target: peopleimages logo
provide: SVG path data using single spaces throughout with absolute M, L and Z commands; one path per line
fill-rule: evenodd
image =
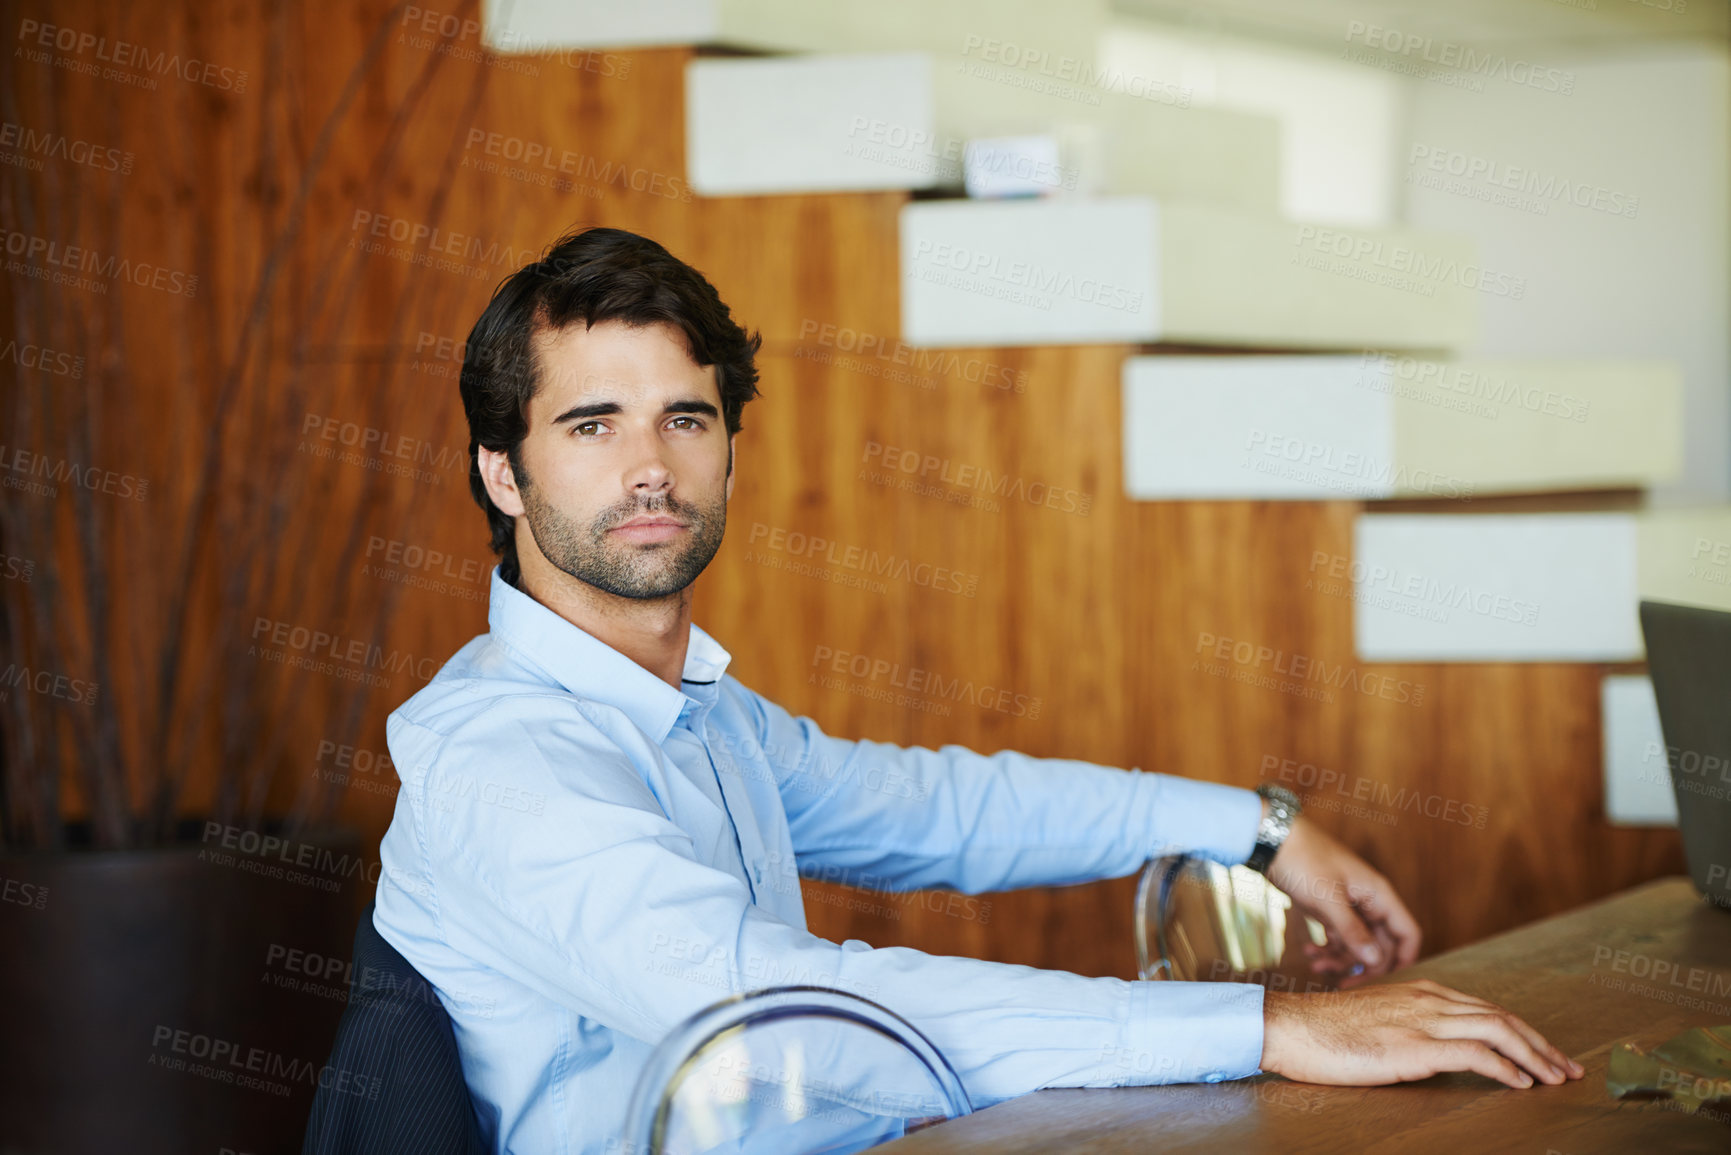
M 914 262 L 922 279 L 947 283 L 959 288 L 969 288 L 969 280 L 993 282 L 1005 288 L 1036 295 L 1029 303 L 1046 302 L 1038 307 L 1050 308 L 1050 298 L 1060 297 L 1103 308 L 1134 313 L 1143 308 L 1143 294 L 1109 282 L 1023 261 L 1007 261 L 997 254 L 923 239 L 915 243 Z M 962 280 L 944 280 L 945 273 Z
M 191 298 L 196 295 L 199 276 L 145 262 L 141 262 L 84 246 L 67 244 L 54 239 L 12 230 L 0 229 L 0 249 L 8 256 L 20 259 L 9 264 L 9 271 L 46 280 L 41 274 L 56 269 L 80 282 L 79 287 L 106 293 L 106 287 L 81 275 L 115 281 Z
M 158 77 L 172 75 L 181 80 L 239 94 L 246 92 L 248 72 L 161 51 L 154 52 L 142 45 L 24 18 L 20 23 L 17 39 L 25 46 L 17 51 L 40 64 L 47 53 L 32 50 L 29 45 L 81 57 L 88 53 L 94 61 L 122 68 L 136 68 Z M 113 70 L 86 64 L 75 70 L 89 73 L 100 72 L 108 79 L 122 79 L 106 75 Z
M 29 343 L 20 344 L 14 340 L 7 340 L 4 345 L 0 345 L 0 361 L 10 361 L 23 368 L 75 379 L 82 378 L 85 359 L 82 355 L 76 355 Z
M 1674 775 L 1700 775 L 1706 778 L 1716 777 L 1721 781 L 1731 785 L 1731 755 L 1720 755 L 1648 742 L 1642 761 L 1650 761 L 1663 755 L 1669 771 Z
M 1330 445 L 1259 429 L 1250 430 L 1245 444 L 1245 466 L 1258 472 L 1298 480 L 1330 489 L 1354 492 L 1396 491 L 1428 494 L 1470 502 L 1474 484 L 1426 469 L 1382 461 L 1357 450 L 1342 450 Z
M 1343 663 L 1332 666 L 1325 660 L 1264 645 L 1201 632 L 1194 653 L 1201 656 L 1191 668 L 1247 684 L 1257 685 L 1327 702 L 1335 700 L 1323 687 L 1346 690 L 1414 706 L 1422 705 L 1427 687 L 1385 674 L 1361 670 Z M 1233 663 L 1232 667 L 1208 665 L 1206 658 Z M 1265 664 L 1271 675 L 1263 674 Z
M 550 144 L 476 127 L 469 130 L 461 166 L 528 179 L 527 183 L 548 184 L 554 175 L 588 181 L 598 186 L 614 185 L 618 188 L 685 202 L 694 200 L 693 190 L 679 178 L 656 171 L 579 153 Z M 500 161 L 520 166 L 516 169 L 498 165 Z M 491 160 L 475 160 L 473 152 Z
M 388 752 L 380 752 L 339 743 L 328 739 L 320 739 L 314 759 L 313 777 L 332 784 L 362 789 L 375 793 L 395 794 L 399 777 Z
M 1357 42 L 1407 63 L 1435 65 L 1476 78 L 1494 79 L 1569 96 L 1574 90 L 1574 73 L 1563 70 L 1542 67 L 1518 58 L 1512 60 L 1504 54 L 1481 50 L 1458 43 L 1383 27 L 1356 20 L 1348 23 L 1346 39 L 1349 45 Z
M 0 879 L 0 901 L 38 910 L 44 910 L 49 889 L 42 885 L 8 877 Z
M 1025 74 L 1025 81 L 1016 86 L 1094 105 L 1101 104 L 1100 91 L 1185 108 L 1191 106 L 1191 88 L 1115 68 L 1103 68 L 1088 59 L 1066 55 L 1055 56 L 1046 49 L 1031 49 L 1012 42 L 970 34 L 964 40 L 961 56 L 1016 74 Z M 960 69 L 967 74 L 999 79 L 990 73 L 964 63 Z
M 388 240 L 416 248 L 424 245 L 429 252 L 478 261 L 485 265 L 501 268 L 535 261 L 539 254 L 531 248 L 518 249 L 473 235 L 453 232 L 420 222 L 356 208 L 351 221 L 351 231 L 373 239 Z
M 98 170 L 127 175 L 132 171 L 135 158 L 132 152 L 68 137 L 51 131 L 41 131 L 9 121 L 0 122 L 0 149 L 15 150 L 26 156 L 61 160 Z
M 1483 830 L 1486 826 L 1489 811 L 1483 807 L 1386 783 L 1274 754 L 1264 754 L 1260 767 L 1262 778 L 1277 777 L 1280 781 L 1307 791 L 1305 806 L 1320 809 L 1342 811 L 1342 804 L 1365 803 L 1384 808 L 1385 814 L 1346 811 L 1350 816 L 1370 818 L 1392 826 L 1402 811 L 1409 811 L 1437 820 Z
M 407 477 L 419 481 L 442 484 L 444 479 L 435 470 L 467 470 L 469 462 L 466 453 L 381 428 L 343 420 L 337 417 L 307 412 L 304 416 L 297 450 L 317 458 L 333 460 L 393 476 Z
M 922 484 L 937 482 L 963 490 L 1085 516 L 1090 512 L 1093 495 L 1036 481 L 1029 483 L 1025 478 L 1007 473 L 995 473 L 989 468 L 872 441 L 867 441 L 861 460 L 867 467 L 875 462 L 893 474 L 901 474 Z M 861 470 L 862 478 L 872 476 Z
M 491 565 L 472 558 L 465 558 L 415 544 L 373 535 L 369 537 L 361 574 L 473 601 L 483 601 L 490 583 Z
M 360 638 L 345 638 L 340 635 L 260 616 L 255 618 L 248 655 L 314 672 L 329 673 L 344 679 L 381 687 L 390 684 L 384 675 L 408 672 L 422 683 L 430 681 L 440 666 L 432 659 L 415 657 L 412 653 L 385 648 Z
M 1365 600 L 1385 608 L 1396 608 L 1387 601 L 1369 596 L 1381 592 L 1412 603 L 1429 605 L 1444 611 L 1440 616 L 1421 615 L 1436 621 L 1448 621 L 1447 610 L 1462 609 L 1489 619 L 1530 626 L 1536 625 L 1540 611 L 1539 603 L 1523 600 L 1505 592 L 1473 587 L 1469 584 L 1439 579 L 1378 564 L 1373 565 L 1345 555 L 1313 550 L 1305 589 L 1320 588 L 1324 593 L 1333 591 L 1316 585 L 1319 568 L 1326 567 L 1323 571 L 1327 579 L 1351 581 L 1353 600 Z
M 297 1059 L 278 1052 L 159 1023 L 153 1029 L 149 1064 L 175 1071 L 183 1071 L 220 1082 L 287 1097 L 296 1083 L 369 1100 L 377 1099 L 383 1085 L 383 1078 Z
M 92 491 L 143 501 L 148 497 L 149 479 L 93 466 L 87 466 L 13 446 L 0 445 L 0 487 L 21 489 L 45 496 L 57 496 L 59 485 L 69 483 Z
M 1433 397 L 1432 388 L 1460 395 L 1462 409 L 1469 406 L 1476 415 L 1494 419 L 1501 412 L 1493 406 L 1517 406 L 1528 411 L 1575 422 L 1586 422 L 1592 405 L 1589 400 L 1525 384 L 1510 378 L 1493 376 L 1483 370 L 1460 364 L 1429 361 L 1368 349 L 1361 356 L 1361 368 L 1369 373 L 1360 377 L 1357 383 L 1373 390 L 1428 400 Z M 1402 392 L 1400 386 L 1408 381 L 1419 388 Z M 1477 401 L 1487 402 L 1490 407 L 1470 405 Z
M 1467 289 L 1516 300 L 1525 298 L 1526 278 L 1493 271 L 1473 262 L 1462 262 L 1450 257 L 1430 257 L 1404 245 L 1387 245 L 1382 240 L 1324 227 L 1303 224 L 1296 230 L 1294 245 L 1350 262 L 1362 270 L 1380 270 L 1386 273 L 1410 276 L 1418 281 L 1451 284 Z
M 900 663 L 819 644 L 814 650 L 810 665 L 815 668 L 869 682 L 885 682 L 892 688 L 943 700 L 965 703 L 1019 717 L 1038 718 L 1042 707 L 1042 699 L 985 683 L 977 683 L 971 678 L 948 677 L 935 671 L 914 666 L 905 667 Z
M 0 700 L 6 700 L 11 689 L 25 689 L 45 697 L 50 697 L 78 705 L 95 705 L 99 688 L 97 683 L 75 678 L 40 668 L 33 670 L 27 665 L 11 662 L 0 670 Z
M 1633 219 L 1638 214 L 1639 198 L 1623 192 L 1522 166 L 1509 165 L 1494 159 L 1431 145 L 1414 144 L 1409 155 L 1408 184 L 1426 173 L 1414 171 L 1422 168 L 1432 175 L 1454 177 L 1470 185 L 1475 182 L 1488 187 L 1487 191 L 1504 190 L 1533 198 L 1541 214 L 1548 212 L 1548 203 L 1562 201 L 1581 208 Z M 1518 197 L 1507 202 L 1513 207 L 1527 208 Z M 1432 184 L 1446 191 L 1464 191 L 1442 185 Z
M 834 572 L 857 580 L 877 592 L 885 592 L 880 583 L 871 583 L 868 579 L 879 578 L 900 581 L 939 592 L 954 593 L 973 598 L 978 589 L 979 576 L 893 554 L 882 554 L 873 549 L 840 543 L 827 538 L 756 522 L 749 531 L 748 544 L 757 548 L 747 551 L 746 560 L 799 573 L 815 570 L 814 561 L 837 568 Z M 794 559 L 797 564 L 784 564 L 777 555 Z M 827 571 L 817 570 L 811 576 L 824 576 Z M 852 581 L 842 581 L 838 584 L 856 584 Z
M 1626 974 L 1637 979 L 1648 979 L 1674 988 L 1721 998 L 1731 996 L 1731 976 L 1709 967 L 1684 966 L 1675 960 L 1658 957 L 1640 952 L 1600 945 L 1594 947 L 1593 968 L 1604 968 L 1616 974 Z
M 795 352 L 795 356 L 862 370 L 879 376 L 879 367 L 872 362 L 887 362 L 889 366 L 906 368 L 919 373 L 935 374 L 1018 394 L 1026 392 L 1028 374 L 1013 367 L 973 357 L 964 358 L 954 351 L 916 348 L 899 339 L 807 318 L 802 320 L 799 332 L 800 342 L 811 340 L 823 349 L 811 350 L 802 344 Z M 826 351 L 858 356 L 832 357 Z
M 962 175 L 967 143 L 964 139 L 948 135 L 940 136 L 928 129 L 859 115 L 853 118 L 849 130 L 849 142 L 844 150 L 844 155 L 888 164 L 945 181 L 959 180 Z

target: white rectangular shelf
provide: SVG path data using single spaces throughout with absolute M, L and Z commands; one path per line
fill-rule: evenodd
M 933 116 L 931 57 L 918 52 L 750 58 L 702 58 L 689 61 L 685 74 L 687 180 L 699 194 L 712 196 L 921 189 L 956 180 L 960 161 L 948 162 L 932 148 L 937 139 Z
M 1731 564 L 1731 506 L 1687 509 L 1600 513 L 1363 514 L 1356 519 L 1349 576 L 1353 586 L 1356 652 L 1362 660 L 1467 662 L 1636 661 L 1645 655 L 1636 610 L 1643 597 L 1731 611 L 1731 589 L 1721 557 Z
M 1347 230 L 1300 224 L 1202 205 L 1139 196 L 1009 202 L 935 201 L 904 205 L 901 218 L 902 324 L 904 339 L 916 346 L 951 347 L 1168 341 L 1246 348 L 1340 349 L 1446 349 L 1470 343 L 1477 331 L 1479 290 L 1466 284 L 1475 265 L 1471 243 L 1458 237 L 1398 230 Z
M 958 156 L 968 140 L 1040 134 L 1056 137 L 1063 145 L 1059 171 L 1042 192 L 1047 195 L 1142 196 L 1195 203 L 1271 217 L 1278 213 L 1280 154 L 1279 124 L 1271 117 L 1192 104 L 1190 91 L 1173 88 L 1169 101 L 1132 97 L 1124 88 L 1156 83 L 1145 78 L 1090 74 L 1094 82 L 1024 87 L 1016 70 L 979 61 L 954 63 L 936 56 L 935 115 L 941 151 Z
M 1610 675 L 1603 679 L 1601 692 L 1605 806 L 1607 820 L 1616 825 L 1677 826 L 1678 814 L 1652 680 L 1644 675 Z
M 1231 357 L 1150 356 L 1126 358 L 1122 371 L 1125 490 L 1128 497 L 1143 500 L 1248 499 L 1317 500 L 1391 496 L 1395 483 L 1392 402 L 1384 393 L 1358 386 L 1357 357 Z M 1297 460 L 1287 460 L 1289 446 Z
M 1186 88 L 1173 104 L 1112 91 L 1101 98 L 1099 138 L 1106 146 L 1096 162 L 1099 168 L 1098 192 L 1110 195 L 1146 195 L 1162 199 L 1191 202 L 1273 218 L 1279 213 L 1281 146 L 1279 123 L 1271 117 L 1193 104 Z
M 483 41 L 495 52 L 527 56 L 552 54 L 586 70 L 596 63 L 570 54 L 656 47 L 711 46 L 762 53 L 924 53 L 932 60 L 935 143 L 904 146 L 890 163 L 940 171 L 958 163 L 968 140 L 1038 134 L 1061 136 L 1068 144 L 1052 193 L 1137 194 L 1182 199 L 1272 215 L 1278 199 L 1280 149 L 1278 124 L 1273 117 L 1198 105 L 1193 91 L 1176 77 L 1146 75 L 1105 65 L 1100 44 L 1110 21 L 1108 0 L 881 0 L 869 5 L 769 0 L 483 0 Z M 783 191 L 770 168 L 744 184 L 770 192 Z M 594 67 L 608 77 L 618 74 L 614 66 Z
M 1636 517 L 1626 513 L 1603 514 L 1367 514 L 1356 519 L 1352 565 L 1356 651 L 1360 659 L 1372 661 L 1626 661 L 1642 654 L 1637 612 Z
M 1731 612 L 1731 506 L 1716 505 L 1687 508 L 1663 508 L 1644 511 L 1640 520 L 1641 547 L 1638 562 L 1638 580 L 1643 598 L 1704 607 Z
M 803 52 L 926 51 L 973 59 L 998 58 L 1008 49 L 1026 72 L 1029 64 L 1065 58 L 1092 57 L 1107 20 L 1107 0 L 1067 0 L 1062 6 L 1042 0 L 876 0 L 868 5 L 796 0 L 522 0 L 482 0 L 484 42 L 495 51 L 523 53 L 576 49 L 595 50 L 712 45 L 763 51 Z
M 1141 500 L 1390 498 L 1413 496 L 1464 499 L 1491 494 L 1649 487 L 1674 480 L 1680 472 L 1683 434 L 1680 371 L 1666 363 L 1430 362 L 1372 352 L 1349 356 L 1148 356 L 1127 358 L 1122 371 L 1125 487 L 1128 496 Z
M 696 58 L 685 67 L 687 179 L 704 196 L 960 188 L 969 142 L 1035 137 L 1056 147 L 1059 156 L 1028 170 L 1028 191 L 1041 196 L 1133 194 L 1192 200 L 1267 214 L 1274 212 L 1278 182 L 1278 126 L 1268 118 L 1208 108 L 1179 108 L 1101 92 L 1101 104 L 1078 107 L 1048 96 L 1030 106 L 1007 93 L 1003 84 L 967 71 L 946 73 L 931 53 L 886 53 Z
M 1158 328 L 1160 283 L 1153 258 L 1159 241 L 1156 203 L 1136 198 L 1014 202 L 942 201 L 904 205 L 900 220 L 903 338 L 915 346 L 991 346 L 1136 341 Z

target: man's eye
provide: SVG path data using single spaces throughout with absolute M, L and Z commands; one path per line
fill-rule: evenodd
M 702 429 L 703 425 L 696 417 L 688 415 L 680 415 L 672 418 L 672 423 L 677 427 L 689 429 Z
M 601 423 L 596 421 L 587 421 L 577 424 L 574 428 L 574 432 L 582 436 L 590 436 L 599 432 L 602 427 Z

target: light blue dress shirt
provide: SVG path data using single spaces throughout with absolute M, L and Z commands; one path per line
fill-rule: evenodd
M 374 925 L 437 989 L 453 1020 L 467 1082 L 495 1152 L 617 1152 L 627 1101 L 650 1050 L 682 1020 L 727 995 L 789 983 L 832 987 L 870 998 L 915 1024 L 951 1062 L 977 1108 L 1038 1089 L 1220 1080 L 1256 1074 L 1262 1047 L 1262 989 L 1256 985 L 1126 981 L 816 938 L 806 930 L 799 871 L 889 890 L 947 887 L 967 894 L 1128 876 L 1152 856 L 1182 850 L 1237 864 L 1251 853 L 1261 802 L 1252 791 L 1082 762 L 834 739 L 726 675 L 729 653 L 694 624 L 679 690 L 503 581 L 493 570 L 488 633 L 472 640 L 388 720 L 388 747 L 403 784 L 384 843 Z

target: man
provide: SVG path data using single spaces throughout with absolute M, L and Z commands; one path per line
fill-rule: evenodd
M 756 394 L 756 347 L 705 279 L 650 240 L 615 229 L 573 234 L 502 284 L 469 336 L 460 388 L 471 431 L 472 487 L 502 560 L 492 576 L 488 634 L 475 638 L 389 720 L 388 743 L 404 784 L 383 848 L 376 926 L 439 990 L 454 1020 L 468 1083 L 495 1151 L 599 1151 L 618 1141 L 627 1099 L 651 1049 L 679 1022 L 727 994 L 795 981 L 865 993 L 921 1030 L 952 1063 L 977 1107 L 1045 1087 L 1235 1079 L 1264 1070 L 1311 1082 L 1379 1084 L 1468 1069 L 1519 1087 L 1580 1076 L 1581 1070 L 1524 1023 L 1488 1002 L 1423 982 L 1320 995 L 1276 994 L 1248 984 L 1135 983 L 819 939 L 807 933 L 796 866 L 899 889 L 950 887 L 967 893 L 1126 876 L 1154 855 L 1185 849 L 1230 864 L 1277 849 L 1268 873 L 1332 931 L 1321 967 L 1379 974 L 1416 958 L 1420 932 L 1385 878 L 1300 816 L 1282 840 L 1281 814 L 1249 791 L 1073 761 L 835 740 L 727 676 L 728 652 L 692 622 L 691 585 L 721 545 L 743 405 Z

